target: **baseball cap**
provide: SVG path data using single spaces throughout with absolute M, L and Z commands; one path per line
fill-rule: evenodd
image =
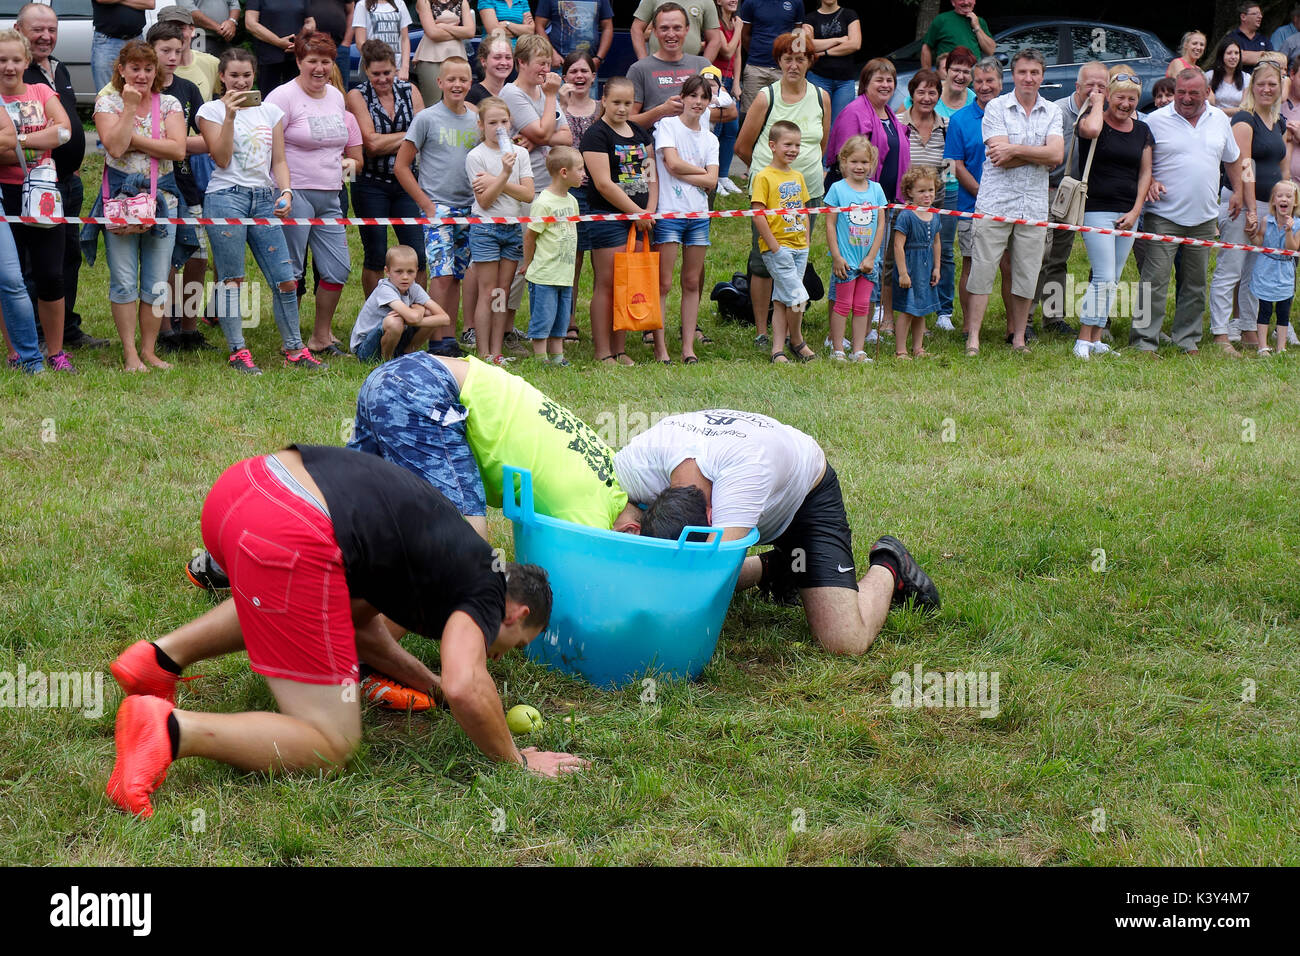
M 189 25 L 193 25 L 193 18 L 190 11 L 178 5 L 170 5 L 162 8 L 158 11 L 157 19 L 159 22 L 168 21 L 174 21 Z

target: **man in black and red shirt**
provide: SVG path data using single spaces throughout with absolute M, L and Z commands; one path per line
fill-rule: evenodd
M 486 660 L 534 640 L 549 618 L 552 592 L 543 569 L 503 563 L 446 498 L 420 478 L 373 455 L 323 446 L 293 446 L 280 452 L 235 463 L 216 481 L 204 504 L 201 525 L 205 545 L 230 575 L 232 597 L 154 644 L 139 640 L 113 662 L 111 672 L 127 694 L 116 717 L 117 758 L 106 792 L 119 807 L 145 817 L 153 814 L 149 798 L 176 758 L 201 755 L 248 770 L 316 770 L 344 765 L 360 740 L 359 659 L 412 686 L 430 688 L 447 701 L 453 716 L 487 756 L 551 776 L 586 765 L 579 757 L 515 748 Z M 185 665 L 246 648 L 251 668 L 265 677 L 281 712 L 218 714 L 176 710 L 174 689 Z M 441 641 L 441 676 L 435 676 L 395 640 L 407 631 Z

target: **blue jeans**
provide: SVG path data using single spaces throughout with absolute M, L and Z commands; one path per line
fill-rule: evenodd
M 951 315 L 953 310 L 955 283 L 955 270 L 954 247 L 959 219 L 955 216 L 941 216 L 939 233 L 941 246 L 940 276 L 937 288 L 939 300 L 939 314 Z
M 130 41 L 123 39 L 119 39 L 94 31 L 91 48 L 91 63 L 92 81 L 97 92 L 111 81 L 115 62 L 123 46 Z
M 18 355 L 20 364 L 25 371 L 34 372 L 43 370 L 44 364 L 38 342 L 34 309 L 23 280 L 17 250 L 9 224 L 3 222 L 0 226 L 0 303 L 6 328 L 11 342 Z
M 832 117 L 839 117 L 857 96 L 858 77 L 841 80 L 831 80 L 809 71 L 806 78 L 820 89 L 825 90 L 830 96 L 832 113 Z
M 1084 232 L 1083 238 L 1093 275 L 1079 308 L 1079 319 L 1082 324 L 1104 327 L 1114 305 L 1117 283 L 1134 242 L 1134 238 Z M 1119 214 L 1112 212 L 1086 212 L 1082 225 L 1099 228 L 1113 228 Z
M 104 238 L 110 276 L 109 298 L 111 303 L 123 304 L 141 301 L 151 305 L 160 299 L 167 299 L 171 258 L 176 235 L 176 225 L 167 225 L 158 236 L 158 225 L 143 233 L 118 235 L 105 231 Z M 159 196 L 160 215 L 172 215 L 161 211 L 162 201 Z
M 719 142 L 719 176 L 724 177 L 728 176 L 734 157 L 734 148 L 740 126 L 739 115 L 735 119 L 717 124 L 715 132 Z
M 358 217 L 393 218 L 418 217 L 422 214 L 417 204 L 396 180 L 383 180 L 362 175 L 351 184 L 352 207 Z M 372 271 L 383 271 L 387 249 L 387 226 L 360 226 L 359 231 L 363 249 L 363 268 Z M 409 246 L 417 252 L 419 270 L 425 269 L 425 251 L 422 226 L 392 226 L 399 243 Z
M 216 301 L 217 316 L 230 349 L 235 352 L 245 347 L 239 286 L 227 282 L 245 277 L 245 245 L 251 247 L 256 261 L 272 293 L 273 316 L 285 348 L 295 352 L 303 347 L 299 329 L 299 315 L 294 271 L 284 234 L 279 224 L 260 226 L 242 226 L 228 225 L 206 227 L 218 286 Z M 270 188 L 231 187 L 208 192 L 204 198 L 204 216 L 210 218 L 273 218 L 277 194 Z M 255 327 L 259 316 L 249 316 L 251 327 Z
M 562 338 L 566 335 L 572 311 L 573 287 L 544 285 L 529 282 L 529 315 L 528 338 L 532 340 L 551 338 Z

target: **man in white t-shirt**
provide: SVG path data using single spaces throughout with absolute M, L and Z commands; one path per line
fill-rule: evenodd
M 615 475 L 631 501 L 648 505 L 640 527 L 640 534 L 676 540 L 685 526 L 708 525 L 724 528 L 723 540 L 740 540 L 757 527 L 760 544 L 772 544 L 772 550 L 746 559 L 736 590 L 757 586 L 784 604 L 797 588 L 812 633 L 828 651 L 846 654 L 864 654 L 880 631 L 890 606 L 912 597 L 924 609 L 938 609 L 940 601 L 936 587 L 898 539 L 883 535 L 870 549 L 868 574 L 857 580 L 851 538 L 838 478 L 815 440 L 796 429 L 759 414 L 717 408 L 669 417 L 635 438 L 614 456 Z

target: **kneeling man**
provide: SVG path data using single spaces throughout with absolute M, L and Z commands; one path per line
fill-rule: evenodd
M 586 763 L 567 754 L 520 752 L 515 746 L 485 661 L 534 639 L 549 619 L 552 592 L 543 569 L 510 564 L 497 571 L 493 552 L 440 493 L 411 474 L 376 457 L 337 448 L 295 445 L 278 453 L 240 461 L 221 474 L 204 503 L 201 526 L 205 544 L 217 562 L 229 571 L 232 598 L 154 644 L 139 640 L 114 661 L 110 670 L 127 695 L 116 718 L 117 759 L 106 792 L 121 808 L 146 817 L 152 814 L 150 795 L 163 781 L 170 763 L 183 756 L 205 756 L 248 770 L 310 770 L 344 765 L 361 739 L 358 656 L 419 687 L 437 688 L 468 735 L 487 756 L 551 776 Z M 174 709 L 175 686 L 185 665 L 247 647 L 251 669 L 265 676 L 280 713 L 209 714 Z M 441 641 L 442 675 L 437 678 L 396 642 L 407 630 Z
M 884 535 L 870 548 L 868 573 L 860 580 L 856 577 L 851 538 L 838 478 L 815 439 L 764 415 L 732 410 L 707 410 L 669 417 L 637 436 L 614 456 L 615 473 L 632 501 L 648 503 L 640 525 L 641 534 L 676 539 L 687 525 L 723 526 L 723 540 L 739 540 L 758 528 L 760 544 L 772 544 L 772 549 L 745 561 L 736 589 L 757 586 L 779 598 L 798 590 L 812 634 L 827 650 L 844 654 L 864 654 L 880 631 L 890 606 L 911 598 L 928 611 L 940 607 L 937 588 L 898 539 Z

